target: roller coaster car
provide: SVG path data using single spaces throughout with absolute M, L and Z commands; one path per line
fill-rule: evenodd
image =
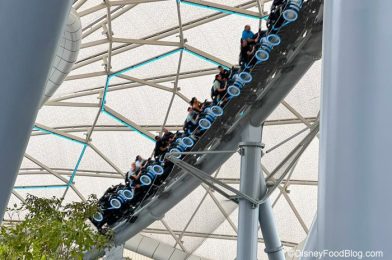
M 165 160 L 164 165 L 164 171 L 162 175 L 158 176 L 158 177 L 155 182 L 155 183 L 158 187 L 164 183 L 167 177 L 168 177 L 172 170 L 174 166 L 175 165 L 171 162 L 167 160 Z
M 132 223 L 138 218 L 134 214 L 135 210 L 153 197 L 160 185 L 164 183 L 174 167 L 173 163 L 165 159 L 165 154 L 158 158 L 154 161 L 150 159 L 145 162 L 139 178 L 135 178 L 131 181 L 126 181 L 126 185 L 120 184 L 109 188 L 99 201 L 99 211 L 93 215 L 90 219 L 97 228 L 102 231 L 105 225 L 111 226 L 122 220 Z M 263 36 L 257 44 L 258 49 L 255 54 L 255 58 L 259 64 L 268 60 L 271 50 L 276 46 L 280 44 L 281 40 L 277 33 L 280 28 L 296 20 L 304 0 L 274 0 L 270 15 L 267 24 L 269 33 Z M 184 156 L 182 153 L 191 150 L 194 145 L 204 132 L 210 128 L 217 117 L 222 116 L 224 112 L 224 105 L 221 101 L 220 105 L 214 105 L 211 103 L 205 103 L 202 112 L 193 118 L 191 125 L 184 125 L 184 133 L 178 132 L 173 136 L 169 134 L 167 138 L 176 138 L 171 144 L 168 150 L 176 157 L 180 159 Z M 251 66 L 246 65 L 243 71 L 232 70 L 228 82 L 228 87 L 225 102 L 239 95 L 246 84 L 252 81 L 252 75 L 250 74 Z
M 94 214 L 90 219 L 95 226 L 99 229 L 107 223 L 109 225 L 116 222 L 122 216 L 122 212 L 121 208 L 126 205 L 130 203 L 134 197 L 134 190 L 132 187 L 122 184 L 118 184 L 107 189 L 103 196 L 99 199 L 98 204 L 99 211 Z
M 178 153 L 180 153 L 185 152 L 191 149 L 193 146 L 195 142 L 191 137 L 187 136 L 184 137 L 175 139 L 175 142 L 172 143 L 169 149 L 169 152 L 172 153 L 177 153 L 173 155 L 177 158 L 181 158 L 184 156 Z
M 303 3 L 303 0 L 274 0 L 274 1 L 271 7 L 271 10 L 267 24 L 268 29 L 273 33 L 280 29 L 281 27 L 298 19 L 298 15 Z
M 141 177 L 140 175 L 139 180 L 142 186 L 150 186 L 154 181 L 156 177 L 161 175 L 165 172 L 164 171 L 163 167 L 159 164 L 152 161 L 150 162 L 148 162 L 142 170 Z

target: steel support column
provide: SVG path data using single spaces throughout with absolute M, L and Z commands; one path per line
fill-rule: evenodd
M 319 182 L 317 219 L 314 223 L 304 249 L 326 252 L 345 250 L 359 251 L 365 256 L 365 251 L 372 250 L 383 251 L 383 255 L 366 256 L 370 259 L 392 259 L 392 249 L 390 245 L 392 238 L 392 212 L 390 200 L 392 196 L 392 169 L 391 158 L 392 138 L 391 134 L 392 124 L 391 110 L 392 112 L 392 82 L 391 78 L 392 58 L 392 32 L 389 28 L 392 0 L 325 0 L 324 5 L 323 54 L 323 75 L 321 117 Z M 333 254 L 325 254 L 322 259 L 332 259 Z
M 267 253 L 270 260 L 285 260 L 284 256 L 273 218 L 272 208 L 269 199 L 260 205 L 253 204 L 249 201 L 244 199 L 240 199 L 239 204 L 238 236 L 237 247 L 237 260 L 256 260 L 258 248 L 258 222 L 259 220 L 266 247 L 265 252 Z M 256 127 L 249 125 L 244 128 L 241 138 L 240 148 L 241 162 L 240 191 L 245 194 L 257 200 L 261 199 L 263 195 L 267 193 L 267 189 L 265 180 L 262 175 L 261 163 L 262 151 L 261 139 L 262 133 L 262 126 Z
M 4 211 L 9 199 L 28 141 L 38 109 L 55 51 L 72 3 L 74 1 L 54 0 L 28 1 L 17 0 L 0 1 L 0 31 L 3 36 L 0 42 L 0 52 L 1 56 L 0 63 L 1 92 L 0 97 L 0 142 L 1 146 L 0 157 L 1 172 L 0 177 L 0 219 L 3 219 Z
M 243 130 L 241 141 L 240 145 L 239 143 L 241 158 L 240 187 L 240 192 L 241 192 L 257 200 L 261 199 L 261 185 L 262 181 L 261 168 L 261 140 L 262 126 L 256 127 L 249 125 Z M 237 260 L 257 260 L 258 242 L 258 224 L 259 206 L 244 199 L 239 199 L 239 206 L 238 229 L 237 252 Z
M 285 260 L 282 244 L 279 238 L 274 219 L 271 202 L 269 197 L 266 201 L 259 206 L 259 216 L 260 226 L 264 241 L 265 245 L 265 251 L 268 255 L 269 260 Z M 264 179 L 262 182 L 262 189 L 265 185 Z

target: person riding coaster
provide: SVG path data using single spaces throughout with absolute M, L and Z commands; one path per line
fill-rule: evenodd
M 210 128 L 212 124 L 219 116 L 223 115 L 223 108 L 227 101 L 239 95 L 243 87 L 248 83 L 252 81 L 252 77 L 249 66 L 246 62 L 241 73 L 238 69 L 233 69 L 229 71 L 219 67 L 221 80 L 224 81 L 225 87 L 226 102 L 206 102 L 202 103 L 193 97 L 190 103 L 191 107 L 188 110 L 189 114 L 184 125 L 184 132 L 177 132 L 176 135 L 164 130 L 164 136 L 156 138 L 163 144 L 157 146 L 159 156 L 153 160 L 149 159 L 145 160 L 138 156 L 135 162 L 125 179 L 125 183 L 110 187 L 99 200 L 98 205 L 99 210 L 90 219 L 95 226 L 100 230 L 106 225 L 111 226 L 125 218 L 131 221 L 138 217 L 133 215 L 136 209 L 155 194 L 155 192 L 165 181 L 172 171 L 174 164 L 165 158 L 167 154 L 174 151 L 179 158 L 183 158 L 181 152 L 185 152 L 191 150 L 203 133 Z M 256 34 L 242 41 L 249 45 L 252 50 L 252 57 L 246 56 L 249 60 L 254 56 L 258 63 L 268 60 L 270 51 L 276 46 L 280 44 L 280 37 L 276 34 L 282 26 L 294 21 L 298 18 L 298 14 L 302 6 L 303 0 L 274 0 L 271 10 L 271 14 L 267 22 L 268 32 L 260 31 Z M 252 34 L 246 31 L 245 35 Z M 248 52 L 243 52 L 248 55 Z

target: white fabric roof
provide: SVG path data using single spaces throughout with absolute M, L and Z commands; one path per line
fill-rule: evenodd
M 58 129 L 61 134 L 67 133 L 84 139 L 93 125 L 91 143 L 97 150 L 87 147 L 74 180 L 74 189 L 69 189 L 65 196 L 66 201 L 79 200 L 93 193 L 101 196 L 108 186 L 119 183 L 123 179 L 119 172 L 125 173 L 136 155 L 150 156 L 153 149 L 154 143 L 100 112 L 100 99 L 108 71 L 104 64 L 111 63 L 111 73 L 177 48 L 176 46 L 144 45 L 133 45 L 131 50 L 119 53 L 117 48 L 125 44 L 116 42 L 110 43 L 111 37 L 126 39 L 144 39 L 155 34 L 153 40 L 180 42 L 176 1 L 160 1 L 148 3 L 114 5 L 110 7 L 111 19 L 107 22 L 107 10 L 100 0 L 79 0 L 74 3 L 81 18 L 83 28 L 83 38 L 78 60 L 73 70 L 49 102 L 40 110 L 36 122 L 46 127 Z M 187 252 L 210 259 L 233 259 L 236 253 L 235 231 L 216 204 L 223 208 L 233 224 L 237 225 L 237 212 L 236 205 L 215 192 L 205 197 L 206 190 L 201 186 L 165 215 L 164 220 L 171 229 L 182 232 L 202 200 L 201 206 L 190 222 L 181 240 Z M 155 82 L 165 89 L 161 89 L 121 78 L 114 78 L 110 83 L 113 90 L 107 93 L 107 105 L 127 119 L 155 134 L 161 129 L 170 103 L 180 56 L 178 51 L 177 53 L 141 67 L 124 74 L 137 79 L 156 78 Z M 53 172 L 69 179 L 78 161 L 83 145 L 54 135 L 33 131 L 26 153 L 37 162 L 24 158 L 16 184 L 17 188 L 9 203 L 16 203 L 29 193 L 46 197 L 63 195 L 65 188 L 49 188 L 21 189 L 21 186 L 42 185 L 65 185 L 64 181 L 54 176 Z M 318 139 L 315 139 L 300 159 L 291 176 L 292 181 L 283 197 L 279 195 L 279 189 L 273 194 L 274 210 L 280 236 L 287 246 L 294 246 L 305 238 L 316 209 L 318 153 Z M 187 44 L 231 64 L 237 64 L 239 49 L 239 37 L 245 24 L 250 24 L 255 30 L 258 26 L 258 20 L 236 15 L 225 15 L 221 18 L 202 23 L 203 18 L 216 14 L 216 11 L 181 4 L 181 19 Z M 316 62 L 285 100 L 268 119 L 263 135 L 266 151 L 315 121 L 319 110 L 321 62 Z M 169 113 L 166 126 L 174 130 L 182 124 L 186 115 L 187 100 L 194 96 L 203 99 L 208 97 L 214 72 L 198 76 L 195 71 L 212 69 L 217 66 L 184 51 L 180 72 L 195 72 L 187 78 L 178 80 L 178 90 Z M 270 171 L 283 159 L 308 132 L 306 131 L 262 157 L 262 164 Z M 217 176 L 235 184 L 239 176 L 239 157 L 235 154 L 220 170 Z M 163 224 L 158 221 L 145 230 L 143 234 L 173 245 L 175 241 Z M 247 4 L 248 10 L 258 12 L 256 1 L 228 0 L 215 0 L 210 2 L 231 6 Z M 264 245 L 260 243 L 260 259 L 265 259 Z M 265 1 L 265 10 L 269 10 L 269 1 Z M 113 35 L 104 33 L 111 28 Z M 95 123 L 98 112 L 100 116 Z

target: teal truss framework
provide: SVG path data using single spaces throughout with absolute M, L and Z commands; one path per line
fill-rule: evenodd
M 162 54 L 149 59 L 138 63 L 117 72 L 108 75 L 106 81 L 102 100 L 101 105 L 101 111 L 105 114 L 127 127 L 153 142 L 155 142 L 154 138 L 142 132 L 129 124 L 122 119 L 117 116 L 112 112 L 106 109 L 105 107 L 111 79 L 118 76 L 153 62 L 155 62 L 164 58 L 172 55 L 181 51 L 186 52 L 196 57 L 206 61 L 215 65 L 219 65 L 228 68 L 228 67 L 215 61 L 210 59 L 184 47 L 185 48 L 180 48 L 169 51 Z
M 235 15 L 242 16 L 249 18 L 261 20 L 266 20 L 268 17 L 268 15 L 260 16 L 260 14 L 255 13 L 251 12 L 247 13 L 237 11 L 238 9 L 236 8 L 228 9 L 227 6 L 217 4 L 205 1 L 199 1 L 181 0 L 177 0 L 177 2 L 188 5 L 206 9 L 223 13 Z
M 127 127 L 153 142 L 155 142 L 154 138 L 142 132 L 129 124 L 112 112 L 114 110 L 108 110 L 105 108 L 106 100 L 108 92 L 111 79 L 135 69 L 141 67 L 150 63 L 155 62 L 169 56 L 182 51 L 186 52 L 190 54 L 215 65 L 220 65 L 228 69 L 227 65 L 221 64 L 202 55 L 194 52 L 184 47 L 185 48 L 179 48 L 162 54 L 149 59 L 138 63 L 119 71 L 111 74 L 107 76 L 102 100 L 101 105 L 101 112 L 105 114 Z M 15 186 L 14 188 L 15 190 L 38 189 L 64 189 L 68 190 L 73 183 L 78 170 L 80 164 L 82 160 L 88 145 L 87 141 L 83 142 L 79 140 L 74 139 L 70 137 L 62 135 L 35 125 L 33 130 L 38 131 L 71 141 L 78 144 L 82 146 L 81 152 L 71 175 L 69 179 L 68 183 L 60 185 L 48 185 L 26 186 Z
M 68 140 L 82 146 L 82 149 L 75 166 L 71 175 L 68 182 L 66 184 L 52 185 L 47 185 L 25 186 L 15 186 L 14 189 L 17 190 L 46 189 L 60 189 L 64 188 L 64 189 L 68 190 L 73 183 L 75 177 L 83 157 L 88 146 L 87 142 L 82 142 L 78 140 L 72 139 L 72 138 L 55 133 L 37 126 L 34 126 L 33 130 L 38 131 L 55 136 L 61 138 Z

